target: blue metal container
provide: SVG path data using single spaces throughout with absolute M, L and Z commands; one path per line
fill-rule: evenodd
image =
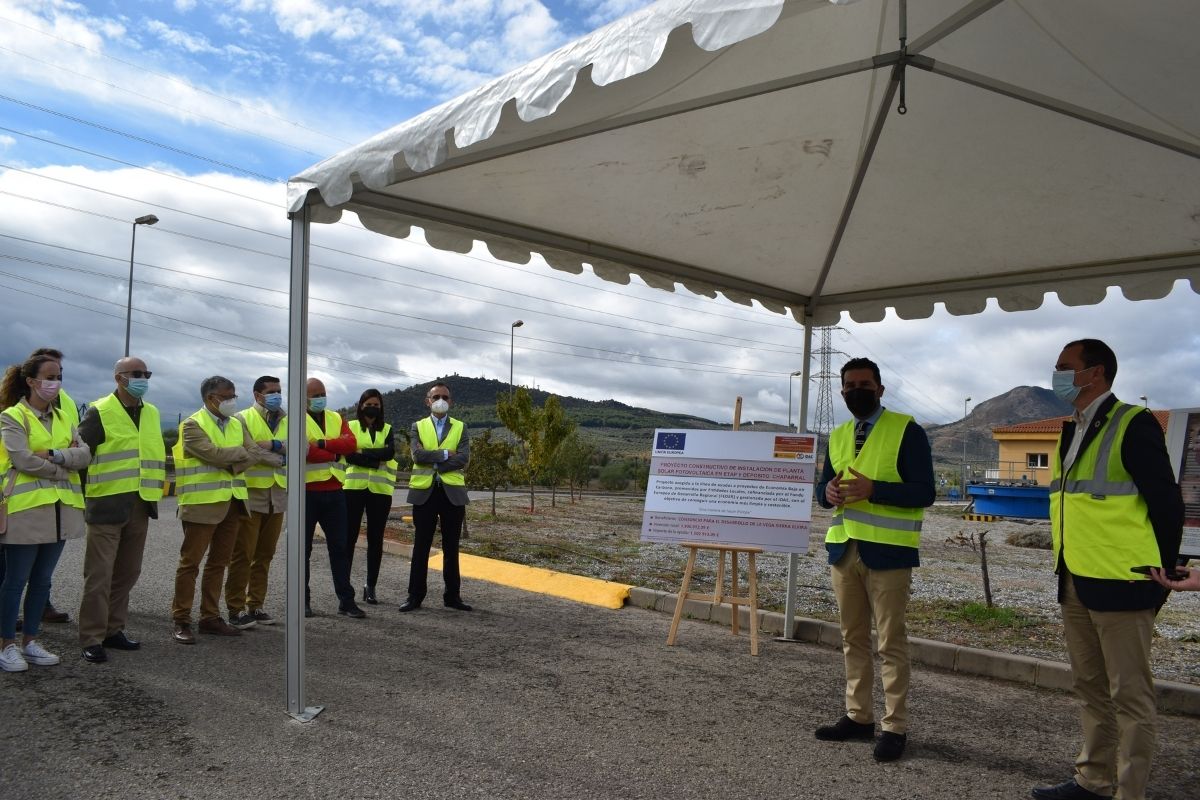
M 1039 519 L 1049 519 L 1049 486 L 1014 486 L 983 484 L 972 484 L 967 487 L 967 493 L 974 501 L 973 511 L 978 514 Z

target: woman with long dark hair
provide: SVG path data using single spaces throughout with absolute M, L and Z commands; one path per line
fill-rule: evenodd
M 54 401 L 61 390 L 61 364 L 50 355 L 38 355 L 8 369 L 0 386 L 0 438 L 3 444 L 0 467 L 7 504 L 7 530 L 4 536 L 6 569 L 0 589 L 0 669 L 7 672 L 26 671 L 30 665 L 48 666 L 60 663 L 60 657 L 47 651 L 37 639 L 53 575 L 66 540 L 84 536 L 83 497 L 79 471 L 89 465 L 90 449 L 79 441 L 76 428 Z M 21 644 L 17 644 L 15 626 L 24 594 L 24 626 Z
M 367 574 L 362 598 L 369 604 L 377 604 L 375 590 L 381 564 L 383 536 L 391 506 L 396 479 L 397 464 L 391 426 L 385 419 L 382 396 L 378 389 L 370 388 L 363 392 L 356 407 L 355 419 L 348 423 L 358 442 L 358 451 L 346 457 L 347 467 L 344 485 L 347 513 L 348 551 L 352 560 L 364 514 L 367 520 Z

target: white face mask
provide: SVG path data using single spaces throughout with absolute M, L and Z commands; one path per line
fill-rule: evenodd
M 431 405 L 431 410 L 437 414 L 444 414 L 448 412 L 450 406 L 448 401 L 441 399 L 437 399 Z
M 236 399 L 230 399 L 224 400 L 219 404 L 219 411 L 222 416 L 227 417 L 233 416 L 237 410 L 237 403 Z

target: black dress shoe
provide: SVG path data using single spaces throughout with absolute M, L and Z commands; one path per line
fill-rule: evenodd
M 906 744 L 906 734 L 899 734 L 884 730 L 874 748 L 873 757 L 878 762 L 888 762 L 898 760 L 903 754 Z
M 103 647 L 121 650 L 131 651 L 140 649 L 140 642 L 129 638 L 123 630 L 105 638 L 102 642 Z
M 421 607 L 421 602 L 416 602 L 410 599 L 405 601 L 404 603 L 399 606 L 399 612 L 409 612 L 417 610 Z
M 1031 790 L 1031 796 L 1037 800 L 1112 800 L 1109 796 L 1095 793 L 1085 789 L 1072 779 L 1058 785 L 1045 787 L 1036 787 Z
M 366 616 L 365 612 L 359 607 L 357 605 L 351 604 L 351 605 L 338 608 L 338 614 L 357 619 L 365 618 Z
M 59 624 L 69 622 L 69 614 L 55 609 L 48 601 L 43 610 L 42 619 L 43 622 Z
M 103 645 L 90 645 L 82 649 L 82 655 L 83 659 L 91 663 L 104 663 L 109 659 Z
M 367 603 L 373 605 L 378 604 L 375 593 L 375 587 L 367 585 L 363 589 L 363 600 Z
M 827 741 L 874 740 L 874 723 L 858 723 L 844 715 L 835 724 L 820 727 L 815 730 L 815 737 L 819 740 Z
M 305 618 L 312 618 L 316 616 L 310 604 L 306 603 L 305 610 L 304 614 Z
M 459 599 L 460 600 L 447 601 L 443 602 L 445 607 L 461 611 L 465 611 L 469 612 L 473 607 Z

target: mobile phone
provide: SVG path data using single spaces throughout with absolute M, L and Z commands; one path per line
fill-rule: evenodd
M 1179 571 L 1173 568 L 1166 572 L 1166 579 L 1176 581 L 1185 579 L 1191 574 L 1187 571 Z M 1131 568 L 1131 572 L 1137 573 L 1145 575 L 1149 575 L 1152 567 L 1148 565 L 1144 566 L 1136 566 Z

